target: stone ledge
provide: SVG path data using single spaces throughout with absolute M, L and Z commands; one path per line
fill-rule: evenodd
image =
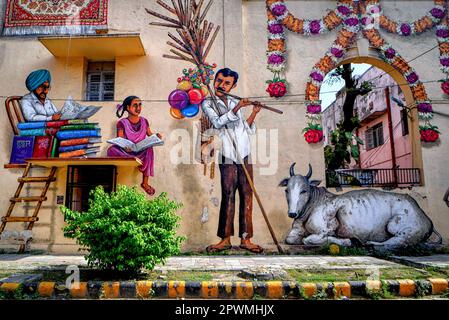
M 398 297 L 413 297 L 418 291 L 420 295 L 435 295 L 447 292 L 449 285 L 448 279 L 437 279 L 433 278 L 426 280 L 410 280 L 355 281 L 343 282 L 313 283 L 301 283 L 293 281 L 231 281 L 227 282 L 209 281 L 198 282 L 186 281 L 126 281 L 106 282 L 96 281 L 80 282 L 78 287 L 67 288 L 63 283 L 39 281 L 32 281 L 16 282 L 10 281 L 0 282 L 0 293 L 10 295 L 13 299 L 15 293 L 21 293 L 16 298 L 21 299 L 26 295 L 36 298 L 57 299 L 180 299 L 285 299 L 348 299 L 352 297 L 359 297 L 372 298 L 381 296 L 385 294 Z

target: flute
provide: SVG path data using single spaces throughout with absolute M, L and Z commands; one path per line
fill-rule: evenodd
M 280 110 L 275 108 L 260 104 L 259 105 L 259 106 L 270 111 L 280 114 L 283 114 L 283 111 Z M 226 92 L 218 88 L 218 91 L 223 94 L 239 100 L 244 99 L 240 97 Z

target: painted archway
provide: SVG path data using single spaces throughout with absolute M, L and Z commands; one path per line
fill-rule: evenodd
M 367 0 L 363 1 L 345 0 L 336 1 L 337 7 L 320 20 L 309 20 L 296 18 L 289 12 L 283 0 L 266 0 L 267 8 L 269 37 L 268 42 L 268 67 L 274 74 L 274 81 L 284 81 L 281 76 L 286 67 L 286 52 L 284 28 L 296 33 L 309 36 L 319 35 L 331 31 L 341 25 L 341 28 L 336 39 L 331 47 L 312 69 L 305 92 L 307 111 L 306 115 L 309 120 L 308 126 L 304 129 L 307 142 L 314 143 L 321 141 L 322 137 L 322 129 L 320 125 L 321 103 L 319 99 L 320 88 L 326 74 L 333 69 L 347 57 L 347 52 L 354 43 L 360 31 L 370 44 L 377 52 L 377 56 L 400 73 L 407 83 L 412 93 L 413 99 L 412 105 L 416 106 L 419 112 L 419 119 L 424 123 L 420 126 L 421 134 L 421 140 L 426 141 L 423 132 L 430 130 L 437 132 L 435 127 L 429 122 L 433 118 L 432 107 L 428 99 L 425 88 L 418 75 L 397 50 L 383 39 L 378 30 L 380 28 L 390 32 L 405 36 L 412 34 L 420 34 L 437 26 L 437 35 L 440 46 L 442 70 L 444 73 L 445 63 L 449 64 L 449 54 L 446 60 L 446 54 L 449 49 L 449 32 L 447 18 L 447 0 L 434 0 L 434 6 L 427 15 L 411 23 L 397 23 L 386 16 L 382 11 L 379 0 Z
M 363 50 L 364 52 L 368 51 L 368 55 L 360 55 L 358 48 L 358 46 L 354 46 L 347 51 L 346 57 L 337 64 L 336 67 L 349 63 L 364 63 L 372 65 L 382 70 L 386 73 L 391 76 L 401 89 L 404 95 L 407 107 L 415 104 L 415 98 L 413 90 L 402 73 L 398 70 L 377 56 L 377 50 L 371 46 L 368 50 Z M 422 170 L 423 166 L 422 157 L 422 150 L 419 133 L 419 113 L 417 108 L 410 108 L 410 116 L 408 119 L 408 125 L 410 132 L 410 142 L 412 154 L 412 165 L 414 168 L 418 168 Z

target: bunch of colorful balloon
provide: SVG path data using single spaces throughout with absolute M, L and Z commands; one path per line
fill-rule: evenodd
M 207 86 L 213 79 L 214 72 L 213 69 L 217 67 L 215 63 L 212 65 L 206 65 L 203 70 L 199 69 L 184 69 L 182 77 L 178 78 L 178 82 L 177 89 L 171 92 L 168 98 L 168 101 L 170 105 L 170 115 L 176 119 L 183 119 L 185 116 L 190 118 L 196 116 L 199 112 L 200 105 L 209 94 Z

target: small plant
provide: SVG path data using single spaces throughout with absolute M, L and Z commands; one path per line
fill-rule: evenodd
M 19 285 L 17 289 L 13 291 L 0 290 L 0 300 L 28 300 L 35 299 L 39 298 L 37 293 L 31 294 L 29 295 L 25 293 L 23 285 Z
M 431 293 L 432 292 L 432 288 L 431 283 L 427 281 L 418 280 L 416 281 L 415 282 L 415 297 L 419 298 L 422 297 L 423 297 Z
M 388 287 L 388 283 L 385 281 L 381 281 L 381 286 L 380 290 L 366 288 L 366 296 L 372 300 L 389 299 L 393 298 L 393 295 L 389 292 Z
M 117 272 L 136 273 L 142 268 L 152 270 L 158 263 L 164 263 L 167 257 L 179 253 L 180 245 L 184 238 L 175 235 L 179 219 L 175 212 L 182 204 L 169 200 L 165 192 L 152 200 L 147 200 L 144 194 L 137 191 L 136 187 L 129 188 L 125 186 L 119 186 L 117 191 L 110 194 L 106 193 L 102 187 L 98 186 L 91 194 L 89 201 L 89 208 L 87 212 L 79 212 L 73 211 L 63 206 L 61 210 L 65 217 L 67 224 L 63 229 L 65 236 L 76 240 L 78 244 L 88 251 L 86 258 L 89 265 L 105 270 Z
M 252 299 L 255 300 L 264 300 L 265 298 L 259 294 L 258 293 L 254 293 Z
M 449 298 L 449 289 L 447 290 L 445 290 L 447 291 L 440 296 L 443 298 Z
M 389 286 L 387 282 L 382 280 L 381 282 L 382 284 L 381 288 L 382 296 L 382 297 L 386 299 L 390 299 L 394 297 L 390 292 L 389 290 Z
M 321 300 L 328 299 L 328 295 L 326 291 L 327 290 L 321 289 L 320 289 L 310 298 L 313 300 Z
M 371 299 L 374 300 L 379 300 L 383 298 L 383 295 L 381 290 L 376 290 L 366 289 L 366 296 Z

